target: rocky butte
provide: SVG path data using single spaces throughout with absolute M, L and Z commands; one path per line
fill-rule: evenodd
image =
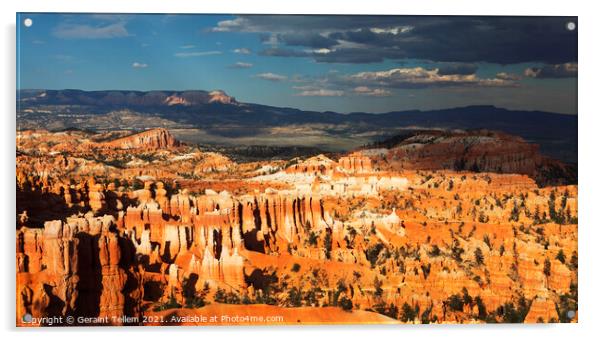
M 568 166 L 540 157 L 536 147 L 516 137 L 492 132 L 425 132 L 342 154 L 290 159 L 237 162 L 224 154 L 178 142 L 167 129 L 155 129 L 139 132 L 106 132 L 26 130 L 17 132 L 16 209 L 17 326 L 31 326 L 21 317 L 27 313 L 36 318 L 59 316 L 108 318 L 108 324 L 143 325 L 143 317 L 170 317 L 168 324 L 204 324 L 190 317 L 210 313 L 246 315 L 281 315 L 273 324 L 322 323 L 401 323 L 576 322 L 567 312 L 578 311 L 577 188 Z M 155 100 L 183 103 L 195 99 L 179 93 L 181 99 L 161 97 Z M 241 324 L 224 319 L 221 324 Z
M 102 144 L 102 147 L 110 148 L 129 149 L 161 149 L 178 147 L 182 144 L 174 138 L 166 129 L 158 128 L 137 133 L 110 141 Z

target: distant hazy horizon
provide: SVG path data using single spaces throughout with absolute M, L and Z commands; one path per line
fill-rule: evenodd
M 323 113 L 330 112 L 341 114 L 365 113 L 370 114 L 384 114 L 392 112 L 407 112 L 416 111 L 425 112 L 443 110 L 459 109 L 463 108 L 484 106 L 482 107 L 494 107 L 510 111 L 537 111 L 551 114 L 566 115 L 577 115 L 577 112 L 573 113 L 561 112 L 546 110 L 514 108 L 484 103 L 482 104 L 471 104 L 456 106 L 425 108 L 408 108 L 396 110 L 384 111 L 352 111 L 318 110 L 306 109 L 298 107 L 282 105 L 284 106 L 272 105 L 276 107 L 290 108 L 308 111 L 323 112 Z M 180 90 L 170 89 L 151 89 L 147 90 L 127 89 L 104 89 L 94 90 L 70 88 L 24 88 L 16 91 L 42 91 L 46 90 L 53 91 L 60 91 L 73 90 L 89 92 L 107 92 L 111 91 L 126 92 L 140 92 L 144 93 L 149 92 L 186 92 L 203 91 L 207 92 L 216 91 L 222 91 L 228 95 L 231 95 L 228 91 L 221 89 L 184 89 Z M 238 97 L 232 96 L 239 102 L 249 104 L 255 104 L 273 106 L 263 103 L 241 101 Z

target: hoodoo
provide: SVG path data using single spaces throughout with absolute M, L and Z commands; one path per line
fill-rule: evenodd
M 280 308 L 304 307 L 318 311 L 327 306 L 347 306 L 354 313 L 368 309 L 400 319 L 405 316 L 390 306 L 414 306 L 427 322 L 483 322 L 511 317 L 499 314 L 500 307 L 514 309 L 525 322 L 555 321 L 573 302 L 577 277 L 577 186 L 540 186 L 527 174 L 543 163 L 535 148 L 514 137 L 483 132 L 421 133 L 392 146 L 365 149 L 342 155 L 317 155 L 303 159 L 237 162 L 220 153 L 181 144 L 165 129 L 155 129 L 116 138 L 76 131 L 56 133 L 41 131 L 23 133 L 18 140 L 17 205 L 17 311 L 37 317 L 73 315 L 121 320 L 171 309 L 178 312 L 227 304 L 240 304 L 252 308 L 269 305 Z M 557 311 L 550 308 L 561 295 L 568 302 Z M 42 146 L 50 148 L 42 157 L 34 151 Z M 466 164 L 473 162 L 481 169 L 477 173 Z

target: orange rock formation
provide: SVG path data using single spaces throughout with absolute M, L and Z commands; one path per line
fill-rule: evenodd
M 260 164 L 275 171 L 257 172 L 258 165 L 239 164 L 222 155 L 179 144 L 166 130 L 158 129 L 103 142 L 99 136 L 76 131 L 59 133 L 32 131 L 20 133 L 17 142 L 17 325 L 28 326 L 21 316 L 74 316 L 106 318 L 106 324 L 142 324 L 144 316 L 192 315 L 201 310 L 233 310 L 245 313 L 282 311 L 283 323 L 294 323 L 292 311 L 298 311 L 301 322 L 443 322 L 447 323 L 576 321 L 567 318 L 568 311 L 577 311 L 577 189 L 576 185 L 540 187 L 526 174 L 532 165 L 531 154 L 505 152 L 486 161 L 476 152 L 480 167 L 502 173 L 411 169 L 412 161 L 443 164 L 444 148 L 440 146 L 425 147 L 414 156 L 410 147 L 387 154 L 403 165 L 385 167 L 366 152 L 351 153 L 336 160 L 320 155 L 284 166 L 282 160 Z M 193 320 L 175 324 L 198 324 Z

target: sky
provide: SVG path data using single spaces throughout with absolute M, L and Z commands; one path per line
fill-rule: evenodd
M 234 15 L 98 14 L 22 13 L 17 15 L 17 89 L 148 90 L 221 90 L 243 102 L 320 111 L 353 112 L 384 112 L 415 109 L 426 110 L 474 105 L 493 105 L 510 109 L 538 110 L 577 115 L 577 17 L 465 17 L 443 16 L 340 16 Z

